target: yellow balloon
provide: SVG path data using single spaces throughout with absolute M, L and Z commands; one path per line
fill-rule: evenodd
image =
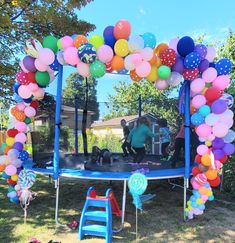
M 206 140 L 205 143 L 206 146 L 210 147 L 212 144 L 212 142 L 208 140 Z
M 10 137 L 9 136 L 6 140 L 6 144 L 9 146 L 12 146 L 15 142 L 14 138 Z
M 16 181 L 18 180 L 18 175 L 16 174 L 11 176 L 11 180 Z
M 128 41 L 124 39 L 120 39 L 115 43 L 114 50 L 117 56 L 123 57 L 127 56 L 129 52 L 128 45 Z
M 151 82 L 155 82 L 158 78 L 157 70 L 158 70 L 156 66 L 152 66 L 151 69 L 150 74 L 146 77 L 146 81 L 147 80 Z

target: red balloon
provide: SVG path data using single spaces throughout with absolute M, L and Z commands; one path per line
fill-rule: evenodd
M 184 79 L 187 80 L 193 80 L 197 77 L 199 73 L 199 69 L 197 68 L 193 69 L 184 69 L 183 74 Z
M 168 66 L 172 66 L 174 65 L 176 61 L 176 57 L 177 55 L 174 49 L 170 48 L 168 48 L 162 52 L 160 56 L 161 62 L 164 65 Z
M 25 73 L 22 71 L 18 72 L 16 75 L 16 79 L 20 84 L 24 85 L 28 85 L 30 82 L 28 78 L 28 77 L 27 73 Z
M 113 70 L 111 66 L 111 62 L 105 64 L 106 66 L 106 72 L 107 72 L 111 73 Z
M 224 164 L 226 161 L 227 163 L 228 158 L 228 157 L 229 156 L 225 155 L 220 159 L 220 162 Z
M 29 72 L 28 74 L 27 72 L 28 78 L 28 80 L 32 83 L 36 83 L 35 74 L 34 72 Z
M 36 100 L 35 100 L 31 102 L 30 106 L 36 109 L 38 108 L 39 104 L 40 103 Z
M 8 178 L 7 181 L 8 184 L 11 185 L 16 185 L 17 182 L 12 180 L 10 179 L 12 178 Z
M 121 20 L 117 22 L 114 28 L 114 32 L 113 33 L 115 38 L 118 39 L 127 39 L 129 36 L 131 32 L 131 27 L 130 23 L 126 20 Z
M 206 90 L 205 94 L 205 98 L 206 98 L 208 102 L 212 102 L 220 98 L 221 94 L 221 92 L 218 88 L 214 87 L 210 87 Z
M 7 131 L 7 135 L 10 137 L 14 137 L 18 134 L 18 130 L 16 129 L 10 129 Z
M 196 167 L 193 167 L 192 172 L 193 175 L 195 176 L 200 173 L 201 173 L 200 168 L 199 170 L 198 166 L 194 166 Z
M 201 159 L 202 155 L 201 157 L 198 153 L 195 157 L 195 162 L 199 164 L 201 163 Z
M 221 181 L 220 177 L 218 176 L 217 175 L 216 179 L 212 180 L 208 180 L 208 182 L 209 182 L 211 187 L 218 187 L 220 185 Z

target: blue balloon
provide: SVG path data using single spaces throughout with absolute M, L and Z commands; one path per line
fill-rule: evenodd
M 155 48 L 156 44 L 156 39 L 155 35 L 149 32 L 147 32 L 143 34 L 142 37 L 144 40 L 144 47 L 146 47 Z
M 20 96 L 15 93 L 14 92 L 13 99 L 18 103 L 23 102 L 23 100 Z
M 74 34 L 70 37 L 73 39 L 75 39 L 77 35 L 78 34 Z
M 8 176 L 5 172 L 4 170 L 2 173 L 2 177 L 6 179 L 10 178 L 10 176 Z
M 198 126 L 203 123 L 204 123 L 205 119 L 199 112 L 194 113 L 191 117 L 191 122 L 194 126 Z
M 179 41 L 177 45 L 177 52 L 183 57 L 187 56 L 190 53 L 194 51 L 195 46 L 194 42 L 192 38 L 188 36 L 183 36 L 185 37 L 182 37 Z
M 19 204 L 20 202 L 18 197 L 14 197 L 9 199 L 11 200 L 10 201 L 14 203 Z
M 31 103 L 32 102 L 32 98 L 27 98 L 29 99 L 24 99 L 22 100 L 26 103 Z M 38 86 L 39 86 L 39 85 L 38 84 Z
M 18 95 L 18 90 L 21 85 L 17 82 L 15 84 L 14 82 L 13 88 L 14 92 Z
M 212 195 L 208 197 L 209 202 L 210 201 L 213 201 L 214 200 L 214 196 Z
M 196 200 L 196 198 L 193 194 L 190 198 L 190 201 L 195 202 Z
M 192 52 L 186 56 L 184 60 L 184 66 L 188 69 L 194 69 L 198 67 L 201 61 L 200 55 L 196 52 Z
M 191 205 L 193 208 L 197 208 L 197 203 L 196 202 L 192 202 Z
M 117 72 L 120 74 L 127 74 L 128 72 L 129 71 L 125 69 L 125 68 L 122 69 Z
M 230 60 L 226 58 L 224 58 L 220 59 L 216 64 L 215 62 L 215 68 L 217 71 L 218 75 L 225 75 L 230 73 L 232 69 L 232 64 Z
M 53 63 L 49 65 L 52 70 L 57 71 L 59 70 L 59 63 L 57 59 L 57 56 L 55 56 L 55 59 Z
M 78 55 L 81 61 L 85 63 L 89 64 L 95 61 L 96 57 L 96 51 L 92 44 L 88 43 L 83 43 L 83 45 L 82 43 L 78 49 Z
M 203 211 L 205 209 L 205 205 L 204 204 L 200 204 L 199 203 L 198 208 Z
M 18 157 L 20 160 L 25 161 L 28 159 L 29 155 L 27 151 L 23 150 L 24 151 L 21 151 Z
M 211 110 L 209 106 L 208 105 L 204 105 L 200 107 L 198 113 L 199 111 L 199 114 L 203 116 L 204 117 L 205 117 L 210 114 Z
M 211 67 L 215 68 L 215 64 L 216 63 L 212 62 L 210 64 L 209 62 L 209 67 Z
M 115 39 L 113 32 L 114 30 L 114 26 L 107 26 L 104 30 L 103 35 L 104 39 L 104 43 L 109 46 L 113 49 L 116 41 L 116 37 Z

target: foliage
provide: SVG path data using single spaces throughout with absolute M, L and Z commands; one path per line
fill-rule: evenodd
M 85 105 L 85 100 L 86 84 L 86 80 L 81 76 L 77 73 L 73 73 L 67 78 L 66 82 L 67 84 L 63 91 L 63 104 L 71 106 L 74 106 L 75 99 L 75 95 L 77 95 L 78 99 L 78 108 L 83 110 Z M 94 115 L 92 116 L 92 120 L 97 120 L 99 117 L 99 106 L 97 102 L 97 93 L 96 88 L 97 84 L 97 80 L 93 78 L 89 77 L 87 80 L 88 86 L 88 111 L 90 111 L 94 112 Z
M 0 126 L 1 130 L 4 129 L 6 129 L 9 122 L 9 113 L 6 105 L 5 102 L 1 102 L 0 100 Z
M 65 35 L 70 35 L 77 33 L 86 35 L 90 31 L 94 30 L 95 26 L 94 25 L 78 19 L 76 11 L 87 5 L 92 0 L 68 0 L 64 1 L 60 0 L 46 0 L 42 1 L 38 0 L 18 0 L 12 1 L 4 0 L 0 0 L 0 10 L 1 14 L 0 19 L 0 54 L 1 58 L 0 65 L 0 96 L 10 98 L 13 93 L 12 88 L 14 81 L 14 76 L 18 69 L 19 58 L 22 53 L 25 40 L 33 37 L 41 41 L 43 37 L 52 34 L 59 38 Z

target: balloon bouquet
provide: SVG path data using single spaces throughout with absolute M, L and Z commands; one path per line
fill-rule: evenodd
M 218 171 L 234 151 L 233 142 L 235 138 L 234 132 L 231 128 L 233 124 L 233 113 L 230 109 L 233 104 L 233 97 L 225 92 L 230 83 L 229 74 L 232 67 L 231 62 L 226 58 L 215 61 L 216 52 L 213 47 L 200 44 L 195 44 L 192 38 L 188 36 L 172 39 L 168 44 L 164 43 L 156 44 L 156 38 L 152 33 L 148 32 L 138 35 L 131 36 L 131 24 L 126 20 L 120 20 L 113 26 L 108 26 L 104 29 L 103 36 L 95 34 L 89 38 L 83 35 L 65 36 L 59 39 L 53 36 L 48 36 L 43 39 L 41 44 L 38 40 L 32 39 L 27 40 L 25 46 L 26 55 L 20 63 L 21 70 L 16 75 L 16 81 L 14 85 L 14 98 L 17 104 L 10 109 L 11 121 L 8 127 L 6 143 L 2 145 L 4 149 L 4 155 L 0 157 L 0 171 L 8 183 L 10 192 L 9 197 L 12 202 L 19 202 L 19 197 L 17 193 L 18 177 L 21 170 L 22 162 L 26 161 L 29 155 L 26 150 L 27 134 L 29 130 L 29 124 L 34 120 L 40 100 L 44 98 L 44 90 L 54 79 L 54 75 L 59 69 L 59 65 L 70 65 L 76 67 L 77 71 L 81 76 L 99 78 L 110 72 L 124 74 L 128 73 L 135 84 L 144 79 L 150 82 L 159 90 L 163 90 L 169 87 L 174 87 L 184 82 L 191 82 L 191 121 L 194 126 L 201 144 L 197 150 L 198 154 L 194 160 L 199 164 L 193 170 L 192 184 L 194 188 L 194 194 L 190 199 L 186 213 L 189 218 L 202 213 L 205 207 L 205 201 L 213 199 L 211 187 L 218 185 L 220 181 Z

